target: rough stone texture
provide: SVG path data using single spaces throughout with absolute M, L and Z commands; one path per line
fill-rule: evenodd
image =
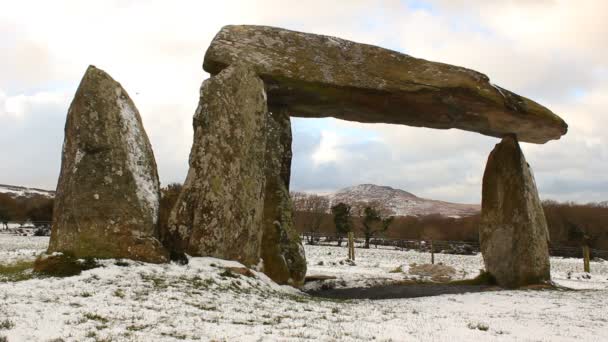
M 304 249 L 293 222 L 293 207 L 289 193 L 289 187 L 292 153 L 291 149 L 292 135 L 289 115 L 284 111 L 277 111 L 273 113 L 269 113 L 266 134 L 266 182 L 264 206 L 264 229 L 261 252 L 264 265 L 264 272 L 277 283 L 299 286 L 303 284 L 306 271 L 306 262 Z
M 490 83 L 487 76 L 478 72 L 460 67 L 428 61 L 378 47 L 330 37 L 261 26 L 225 26 L 215 37 L 206 53 L 203 68 L 214 75 L 229 65 L 241 60 L 249 63 L 266 83 L 270 109 L 286 107 L 292 116 L 311 117 L 333 116 L 340 119 L 370 123 L 388 123 L 444 129 L 456 128 L 498 137 L 513 133 L 522 141 L 540 143 L 559 138 L 567 132 L 567 125 L 563 120 L 543 106 Z
M 263 81 L 255 75 L 254 71 L 243 65 L 237 64 L 202 82 L 199 105 L 193 118 L 194 140 L 190 156 L 190 168 L 183 189 L 169 218 L 168 232 L 164 233 L 164 242 L 172 251 L 183 252 L 195 256 L 209 256 L 239 261 L 247 266 L 258 265 L 260 258 L 265 179 L 264 175 L 265 137 L 267 112 L 266 97 Z
M 151 262 L 168 262 L 168 254 L 158 240 L 159 199 L 160 193 L 155 159 L 138 111 L 125 90 L 104 71 L 90 66 L 85 73 L 69 109 L 66 122 L 61 171 L 56 192 L 53 223 L 48 252 L 68 252 L 77 257 L 126 258 Z
M 482 208 L 480 227 L 480 242 L 486 270 L 495 277 L 499 285 L 512 288 L 532 284 L 541 283 L 550 280 L 550 266 L 548 248 L 549 235 L 545 217 L 538 194 L 532 171 L 527 163 L 515 137 L 504 137 L 502 142 L 496 145 L 489 157 L 483 179 Z

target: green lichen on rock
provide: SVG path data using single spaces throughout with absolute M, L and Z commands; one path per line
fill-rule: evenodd
M 268 115 L 266 150 L 266 183 L 264 205 L 264 229 L 261 250 L 265 273 L 277 283 L 299 286 L 303 283 L 306 272 L 306 262 L 304 250 L 299 235 L 296 230 L 293 221 L 293 207 L 289 193 L 289 185 L 292 153 L 291 148 L 292 136 L 289 116 L 285 111 L 277 110 Z
M 498 137 L 515 133 L 522 141 L 540 143 L 559 138 L 567 132 L 567 125 L 561 118 L 540 104 L 492 84 L 486 75 L 466 68 L 419 59 L 391 50 L 332 37 L 263 26 L 241 25 L 224 26 L 213 40 L 205 56 L 203 68 L 212 74 L 216 74 L 227 66 L 240 61 L 248 63 L 265 82 L 267 86 L 269 107 L 286 107 L 292 116 L 311 117 L 323 117 L 330 116 L 346 120 L 370 123 L 388 123 L 444 129 L 456 128 Z
M 190 169 L 181 193 L 169 218 L 168 231 L 163 233 L 165 243 L 173 252 L 181 252 L 196 256 L 209 256 L 239 261 L 248 266 L 258 265 L 260 256 L 265 179 L 264 173 L 266 140 L 265 136 L 267 113 L 266 96 L 262 80 L 246 65 L 237 64 L 204 81 L 200 93 L 200 101 L 193 120 L 194 140 L 190 156 Z
M 154 156 L 138 111 L 126 91 L 104 71 L 90 66 L 83 77 L 68 112 L 65 129 L 61 171 L 57 188 L 51 237 L 48 252 L 65 252 L 80 258 L 90 257 L 99 258 L 125 258 L 158 263 L 168 261 L 168 254 L 159 241 L 158 226 L 160 188 Z
M 545 215 L 538 194 L 532 170 L 526 161 L 515 136 L 504 137 L 501 143 L 497 144 L 489 156 L 483 179 L 482 202 L 482 210 L 480 224 L 480 244 L 486 270 L 496 279 L 498 285 L 511 288 L 546 282 L 550 280 L 549 235 Z

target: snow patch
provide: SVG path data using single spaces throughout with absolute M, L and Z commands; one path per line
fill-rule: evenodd
M 153 219 L 153 224 L 157 223 L 159 208 L 159 185 L 157 180 L 151 175 L 152 173 L 149 167 L 152 163 L 148 160 L 147 145 L 144 133 L 141 129 L 141 125 L 138 119 L 135 111 L 120 88 L 116 88 L 117 99 L 117 103 L 120 109 L 120 114 L 122 118 L 122 131 L 127 149 L 127 167 L 133 176 L 137 189 L 137 196 L 142 206 L 148 210 Z
M 76 173 L 79 164 L 85 154 L 85 152 L 79 149 L 77 149 L 75 157 L 75 162 L 73 168 L 73 173 Z

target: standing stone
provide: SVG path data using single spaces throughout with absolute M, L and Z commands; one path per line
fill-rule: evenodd
M 196 256 L 208 256 L 239 261 L 247 266 L 258 265 L 260 257 L 265 179 L 265 136 L 267 112 L 266 96 L 262 80 L 250 69 L 243 65 L 233 65 L 215 76 L 204 81 L 201 88 L 199 105 L 193 118 L 194 140 L 190 156 L 190 168 L 182 191 L 170 216 L 165 241 L 166 245 L 175 252 L 181 252 Z
M 538 194 L 532 171 L 525 159 L 515 136 L 507 136 L 496 146 L 489 156 L 483 179 L 482 208 L 480 227 L 480 242 L 486 270 L 495 277 L 500 286 L 513 288 L 526 285 L 542 283 L 550 280 L 550 266 L 548 248 L 549 234 L 545 217 Z
M 154 156 L 147 136 L 144 130 L 139 113 L 126 91 L 104 71 L 90 66 L 82 79 L 68 112 L 64 140 L 61 170 L 56 193 L 52 231 L 48 252 L 68 252 L 77 257 L 116 258 L 125 258 L 158 263 L 168 261 L 168 255 L 158 239 L 159 198 L 160 194 L 158 176 Z
M 292 135 L 289 115 L 285 111 L 277 110 L 269 114 L 267 127 L 266 156 L 266 182 L 264 206 L 264 230 L 261 250 L 265 273 L 276 282 L 281 284 L 302 285 L 306 272 L 306 262 L 304 249 L 293 222 L 293 207 L 289 192 L 289 187 L 292 153 L 291 149 Z

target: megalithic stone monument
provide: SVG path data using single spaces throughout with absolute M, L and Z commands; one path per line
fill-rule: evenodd
M 70 253 L 77 257 L 114 258 L 125 258 L 158 263 L 168 261 L 168 253 L 160 243 L 158 228 L 160 189 L 155 159 L 138 111 L 126 91 L 106 73 L 91 65 L 82 79 L 68 112 L 63 149 L 61 170 L 56 193 L 51 237 L 48 252 L 61 252 Z
M 170 250 L 196 256 L 209 256 L 239 261 L 247 266 L 259 265 L 265 188 L 265 163 L 267 116 L 266 94 L 262 80 L 246 65 L 237 64 L 227 68 L 219 74 L 203 82 L 200 94 L 200 102 L 193 119 L 194 140 L 190 156 L 190 169 L 181 193 L 169 218 L 168 232 L 163 233 L 166 237 L 166 244 Z
M 512 288 L 550 281 L 550 266 L 548 246 L 549 236 L 545 215 L 540 201 L 532 171 L 525 158 L 516 138 L 508 135 L 496 146 L 489 156 L 483 179 L 482 202 L 482 210 L 480 226 L 480 242 L 486 270 L 494 276 L 499 285 Z

